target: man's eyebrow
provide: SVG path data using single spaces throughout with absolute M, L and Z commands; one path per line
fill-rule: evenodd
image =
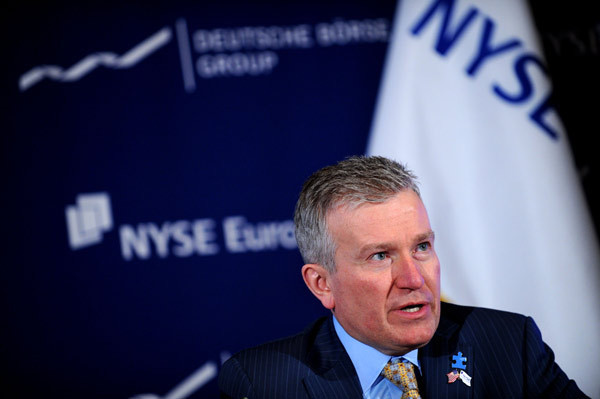
M 393 247 L 395 245 L 394 244 L 386 242 L 381 242 L 383 243 L 368 244 L 362 247 L 360 247 L 358 253 L 360 256 L 364 256 L 370 254 L 374 252 L 384 252 Z
M 375 252 L 382 252 L 386 251 L 390 248 L 393 248 L 396 244 L 389 242 L 383 242 L 379 243 L 367 244 L 364 246 L 359 248 L 358 253 L 361 257 L 362 256 Z M 414 243 L 419 243 L 425 241 L 434 241 L 435 235 L 434 231 L 430 230 L 426 232 L 419 234 L 414 238 Z
M 415 239 L 415 241 L 419 241 L 417 242 L 429 240 L 432 241 L 435 239 L 435 235 L 434 231 L 430 230 L 428 232 L 421 234 L 417 235 Z

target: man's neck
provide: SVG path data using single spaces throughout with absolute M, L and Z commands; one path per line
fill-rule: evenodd
M 346 332 L 342 325 L 337 320 L 334 314 L 333 321 L 335 330 L 340 340 L 351 360 L 358 375 L 363 392 L 367 391 L 379 376 L 380 372 L 392 356 L 385 354 L 370 346 L 356 339 Z M 419 367 L 418 356 L 418 348 L 401 356 L 403 357 L 418 367 Z

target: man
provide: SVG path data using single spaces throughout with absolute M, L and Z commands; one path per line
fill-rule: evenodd
M 447 304 L 440 301 L 440 265 L 434 247 L 434 235 L 413 174 L 398 163 L 382 157 L 352 157 L 337 164 L 319 170 L 305 182 L 295 210 L 296 239 L 305 263 L 302 273 L 306 285 L 333 315 L 317 321 L 300 334 L 240 352 L 224 363 L 219 379 L 222 398 L 403 398 L 573 398 L 586 397 L 555 363 L 552 351 L 542 342 L 540 333 L 532 318 L 506 312 Z

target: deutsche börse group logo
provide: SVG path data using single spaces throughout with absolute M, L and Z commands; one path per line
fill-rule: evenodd
M 113 228 L 113 223 L 110 199 L 108 193 L 100 192 L 101 193 L 82 194 L 77 196 L 76 201 L 76 205 L 70 205 L 65 208 L 68 235 L 70 248 L 75 250 L 102 242 L 103 233 L 109 231 Z
M 170 29 L 165 27 L 143 41 L 121 56 L 110 52 L 99 52 L 88 55 L 78 62 L 66 70 L 59 66 L 55 65 L 44 65 L 35 67 L 30 70 L 21 76 L 19 80 L 19 87 L 20 91 L 25 91 L 45 78 L 61 82 L 75 82 L 91 72 L 95 69 L 101 66 L 113 69 L 121 69 L 130 68 L 134 66 L 154 52 L 168 43 L 171 39 L 172 34 Z
M 70 67 L 64 68 L 58 65 L 37 65 L 21 75 L 18 82 L 19 90 L 24 92 L 45 79 L 57 82 L 76 82 L 100 67 L 118 70 L 131 68 L 171 42 L 174 36 L 178 50 L 184 89 L 190 94 L 197 89 L 197 79 L 208 79 L 224 77 L 262 76 L 270 74 L 279 63 L 279 52 L 283 50 L 292 50 L 342 46 L 363 43 L 380 43 L 389 41 L 389 21 L 383 18 L 358 20 L 344 20 L 338 17 L 334 21 L 314 24 L 251 26 L 190 30 L 185 18 L 178 18 L 173 28 L 166 26 L 134 46 L 128 51 L 121 55 L 109 51 L 95 52 L 85 56 Z

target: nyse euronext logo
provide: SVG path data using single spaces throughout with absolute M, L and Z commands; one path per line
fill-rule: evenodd
M 76 205 L 70 205 L 65 208 L 68 235 L 70 248 L 75 250 L 99 243 L 103 240 L 103 233 L 111 230 L 113 226 L 110 198 L 107 193 L 94 193 L 92 194 L 82 194 L 77 196 L 76 201 Z
M 145 260 L 155 257 L 164 258 L 171 257 L 209 256 L 221 253 L 223 249 L 229 253 L 237 254 L 242 253 L 281 250 L 293 250 L 297 248 L 292 220 L 258 222 L 254 223 L 241 215 L 226 216 L 219 222 L 212 218 L 205 218 L 190 220 L 164 221 L 160 223 L 150 222 L 120 225 L 118 231 L 122 258 L 128 261 L 135 259 Z M 104 192 L 77 195 L 75 205 L 66 206 L 65 211 L 67 230 L 70 248 L 76 250 L 101 243 L 105 235 L 113 229 L 113 219 L 110 195 Z

